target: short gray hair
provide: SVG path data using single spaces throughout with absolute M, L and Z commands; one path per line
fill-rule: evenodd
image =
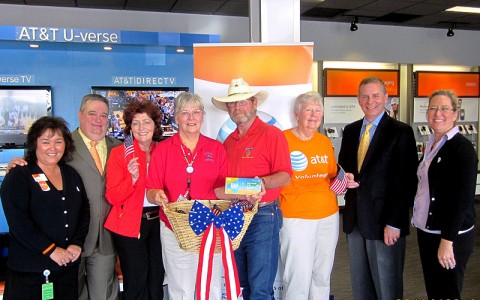
M 383 94 L 384 96 L 387 92 L 384 82 L 379 78 L 377 77 L 372 77 L 374 76 L 365 78 L 360 82 L 358 91 L 358 95 L 360 94 L 360 90 L 362 86 L 372 83 L 376 83 L 380 85 Z
M 176 115 L 183 110 L 184 107 L 189 104 L 192 104 L 197 107 L 201 110 L 204 111 L 204 105 L 202 100 L 200 96 L 196 94 L 188 92 L 182 92 L 175 98 L 174 105 L 174 114 Z
M 80 111 L 83 111 L 88 101 L 100 101 L 104 103 L 109 107 L 109 103 L 108 99 L 101 95 L 97 94 L 88 94 L 84 96 L 83 95 L 80 106 Z
M 299 113 L 303 105 L 309 102 L 312 102 L 317 104 L 321 107 L 322 113 L 323 111 L 323 103 L 322 98 L 318 92 L 311 91 L 298 95 L 294 103 L 294 113 Z

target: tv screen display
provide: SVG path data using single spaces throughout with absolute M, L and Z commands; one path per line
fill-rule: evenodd
M 43 116 L 52 115 L 52 95 L 50 86 L 0 86 L 0 148 L 20 148 L 24 147 L 28 131 L 33 122 Z
M 159 109 L 162 113 L 163 118 L 162 121 L 163 136 L 170 136 L 177 132 L 178 127 L 174 119 L 174 100 L 177 95 L 189 89 L 185 87 L 168 88 L 142 87 L 92 87 L 92 92 L 106 97 L 109 101 L 109 121 L 107 135 L 120 139 L 124 139 L 123 130 L 125 126 L 123 119 L 123 111 L 126 105 L 132 101 L 152 101 Z

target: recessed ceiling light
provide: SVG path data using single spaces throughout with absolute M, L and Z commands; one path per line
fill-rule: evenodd
M 30 48 L 39 48 L 39 45 L 37 44 L 30 44 L 30 46 L 29 44 Z
M 103 49 L 107 51 L 111 51 L 112 49 L 112 47 L 110 46 L 104 46 L 104 48 Z
M 179 53 L 183 53 L 186 51 L 184 49 L 180 48 L 176 49 L 176 52 Z
M 460 6 L 456 6 L 448 9 L 445 10 L 447 11 L 452 12 L 456 12 L 473 13 L 480 14 L 480 8 L 478 7 L 472 7 Z

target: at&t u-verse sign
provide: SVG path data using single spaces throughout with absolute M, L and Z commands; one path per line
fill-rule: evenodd
M 120 36 L 120 31 L 110 30 L 81 29 L 67 28 L 37 27 L 29 26 L 25 26 L 21 27 L 16 27 L 16 40 L 21 41 L 32 41 L 55 42 L 67 42 L 90 43 L 110 43 L 112 44 L 121 43 Z

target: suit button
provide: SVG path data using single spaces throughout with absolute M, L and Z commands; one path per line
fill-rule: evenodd
M 433 196 L 431 200 L 434 201 L 435 201 L 435 198 Z
M 430 213 L 429 211 L 429 215 L 432 215 L 431 211 Z

